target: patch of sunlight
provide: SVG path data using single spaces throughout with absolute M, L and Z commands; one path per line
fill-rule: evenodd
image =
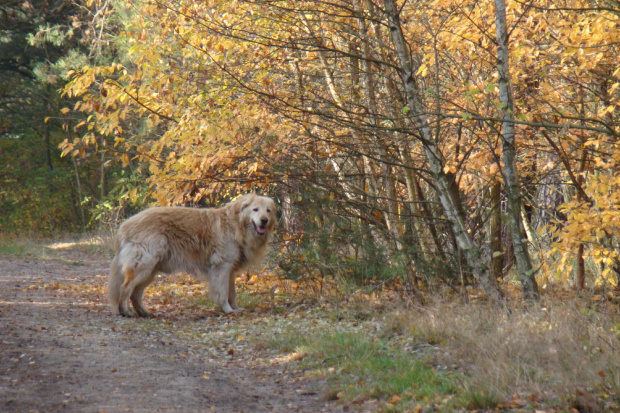
M 98 238 L 88 239 L 89 240 L 70 242 L 59 242 L 48 245 L 47 247 L 51 249 L 58 250 L 74 248 L 79 246 L 102 245 L 104 244 L 103 240 Z
M 302 360 L 305 356 L 306 355 L 302 352 L 295 351 L 295 352 L 284 355 L 278 356 L 271 359 L 271 363 L 274 364 L 290 363 L 294 361 L 298 361 Z

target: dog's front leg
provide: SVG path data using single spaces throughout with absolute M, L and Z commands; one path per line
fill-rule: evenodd
M 237 305 L 236 302 L 236 297 L 235 280 L 238 274 L 230 272 L 229 280 L 228 301 L 233 310 L 241 311 L 243 309 Z
M 223 312 L 228 314 L 235 311 L 229 302 L 229 297 L 231 272 L 233 267 L 231 264 L 223 263 L 213 267 L 211 270 L 210 279 L 210 288 L 211 296 Z

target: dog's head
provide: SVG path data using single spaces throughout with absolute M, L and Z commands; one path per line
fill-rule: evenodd
M 234 202 L 240 214 L 241 219 L 246 222 L 251 231 L 252 235 L 259 237 L 265 237 L 270 235 L 277 220 L 276 215 L 276 206 L 273 200 L 267 197 L 261 196 L 252 193 L 243 196 Z

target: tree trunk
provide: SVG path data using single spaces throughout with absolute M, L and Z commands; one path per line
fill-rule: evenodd
M 586 169 L 588 154 L 588 150 L 586 144 L 587 138 L 582 134 L 581 138 L 582 144 L 582 153 L 576 185 L 580 190 L 577 191 L 577 201 L 582 202 L 587 200 L 590 205 L 592 205 L 591 201 L 586 195 L 583 189 L 584 185 L 584 173 Z M 585 289 L 585 256 L 584 258 L 585 247 L 583 242 L 581 242 L 578 247 L 577 256 L 577 271 L 576 284 L 578 289 L 583 290 Z M 584 95 L 583 86 L 580 89 L 580 112 L 582 119 L 585 119 L 585 112 Z
M 83 231 L 86 226 L 86 218 L 83 203 L 84 199 L 79 172 L 78 164 L 75 156 L 70 156 L 73 164 L 76 181 L 76 185 L 78 194 L 78 198 L 77 202 L 80 213 L 80 226 Z M 66 135 L 68 141 L 70 137 L 69 129 L 70 131 L 70 126 L 69 121 L 66 121 L 64 128 Z
M 402 29 L 396 0 L 385 0 L 385 6 L 391 37 L 398 57 L 409 110 L 408 114 L 413 121 L 420 135 L 419 139 L 423 145 L 425 157 L 430 166 L 431 171 L 446 218 L 450 223 L 455 234 L 459 248 L 462 250 L 478 281 L 491 300 L 496 301 L 503 301 L 503 295 L 495 279 L 490 276 L 489 268 L 483 261 L 481 251 L 467 232 L 464 218 L 459 210 L 458 203 L 454 198 L 450 189 L 450 182 L 443 169 L 443 157 L 429 128 L 426 115 L 427 111 L 424 103 L 420 98 L 420 91 L 414 77 L 415 72 L 412 61 Z
M 402 250 L 402 234 L 399 230 L 399 218 L 396 194 L 395 189 L 395 180 L 388 164 L 388 153 L 383 143 L 379 141 L 378 137 L 374 136 L 376 143 L 380 149 L 380 159 L 384 162 L 381 166 L 387 201 L 387 211 L 383 211 L 389 237 L 388 241 L 390 245 L 395 244 L 389 249 Z M 376 99 L 375 88 L 375 82 L 371 62 L 371 53 L 366 34 L 367 29 L 364 18 L 362 16 L 361 4 L 357 4 L 355 8 L 358 16 L 358 36 L 362 43 L 362 50 L 363 58 L 360 62 L 362 71 L 361 76 L 363 88 L 365 92 L 366 107 L 372 113 L 371 108 L 378 106 Z M 378 125 L 378 121 L 374 115 L 370 114 L 370 120 L 373 125 Z
M 103 202 L 106 193 L 105 186 L 105 161 L 106 163 L 105 154 L 105 138 L 102 133 L 100 141 L 100 157 L 101 155 L 100 164 L 100 201 Z
M 45 122 L 44 131 L 44 144 L 46 156 L 46 160 L 48 167 L 49 171 L 53 170 L 52 156 L 51 151 L 51 142 L 50 138 L 51 134 L 51 126 L 49 120 Z M 47 83 L 45 91 L 45 104 L 46 118 L 51 115 L 52 110 L 50 101 L 51 97 L 51 86 Z
M 497 279 L 503 278 L 503 271 L 504 255 L 502 245 L 501 220 L 501 200 L 500 196 L 501 190 L 501 185 L 499 181 L 495 181 L 492 186 L 490 192 L 490 205 L 492 209 L 490 217 L 490 248 L 492 256 L 491 257 L 491 276 Z
M 508 208 L 507 220 L 512 240 L 519 278 L 522 285 L 524 297 L 528 300 L 537 300 L 539 295 L 530 256 L 527 247 L 527 240 L 521 217 L 521 200 L 518 171 L 516 165 L 516 157 L 514 116 L 514 104 L 511 90 L 509 68 L 508 39 L 505 0 L 495 0 L 496 30 L 498 47 L 497 58 L 497 66 L 499 78 L 499 91 L 503 122 L 502 126 L 503 130 L 502 141 L 504 168 L 504 176 Z

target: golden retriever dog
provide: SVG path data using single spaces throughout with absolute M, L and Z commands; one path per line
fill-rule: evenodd
M 115 240 L 115 252 L 108 284 L 108 297 L 113 309 L 123 316 L 133 316 L 129 306 L 130 300 L 137 316 L 146 318 L 151 315 L 143 306 L 142 299 L 145 288 L 152 282 L 158 273 L 169 274 L 179 272 L 186 272 L 208 282 L 211 296 L 225 314 L 240 310 L 235 301 L 235 277 L 244 269 L 259 262 L 263 257 L 276 221 L 276 208 L 273 199 L 250 193 L 220 208 L 154 207 L 136 214 L 121 225 Z

